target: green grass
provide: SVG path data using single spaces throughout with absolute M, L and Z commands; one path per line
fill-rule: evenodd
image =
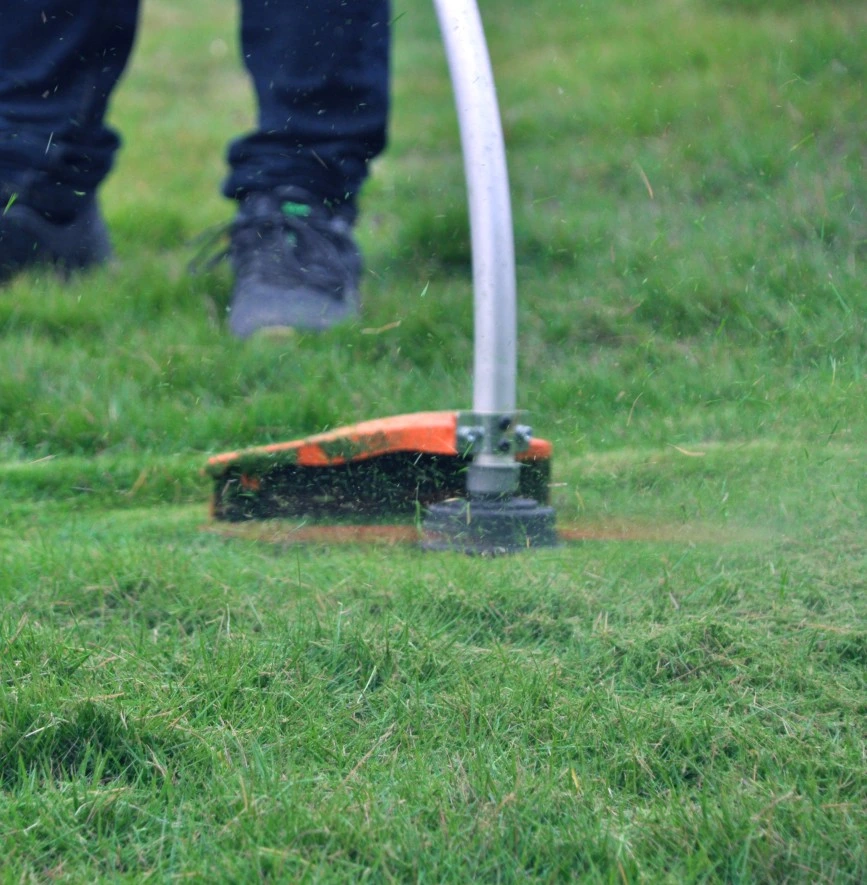
M 509 147 L 520 290 L 520 403 L 555 449 L 553 498 L 559 521 L 595 539 L 497 560 L 426 554 L 408 547 L 308 545 L 230 537 L 208 530 L 206 456 L 225 449 L 290 438 L 376 415 L 471 404 L 472 324 L 465 196 L 452 99 L 431 9 L 397 1 L 392 147 L 375 165 L 359 230 L 368 262 L 362 320 L 328 335 L 239 343 L 223 327 L 231 280 L 225 269 L 189 276 L 200 232 L 231 217 L 218 192 L 226 141 L 252 124 L 251 96 L 234 48 L 235 4 L 153 0 L 147 7 L 137 55 L 112 111 L 128 142 L 103 197 L 118 256 L 115 266 L 64 285 L 49 277 L 21 277 L 0 295 L 0 834 L 4 882 L 168 879 L 265 880 L 862 882 L 867 876 L 867 530 L 865 342 L 867 227 L 864 103 L 867 12 L 862 3 L 781 0 L 483 3 Z

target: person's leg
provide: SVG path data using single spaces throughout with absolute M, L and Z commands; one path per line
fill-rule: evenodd
M 138 0 L 0 0 L 0 282 L 32 264 L 51 264 L 66 268 L 84 267 L 104 261 L 110 252 L 107 234 L 95 201 L 96 190 L 108 173 L 120 140 L 103 122 L 107 103 L 130 54 L 136 27 Z
M 228 153 L 232 171 L 223 189 L 226 196 L 238 198 L 250 191 L 266 191 L 287 185 L 297 187 L 335 205 L 353 201 L 367 173 L 368 163 L 385 147 L 389 99 L 390 3 L 382 0 L 242 0 L 241 42 L 244 60 L 253 79 L 258 102 L 258 130 L 235 142 Z
M 135 34 L 138 0 L 0 0 L 0 184 L 8 199 L 12 194 L 52 219 L 65 220 L 75 214 L 84 194 L 93 194 L 110 169 L 120 139 L 103 123 L 108 99 L 128 60 Z
M 357 197 L 372 158 L 385 147 L 389 97 L 389 1 L 383 0 L 242 0 L 242 49 L 258 98 L 258 130 L 232 144 L 228 155 L 231 169 L 223 194 L 240 202 L 232 229 L 230 254 L 236 277 L 229 319 L 230 330 L 240 337 L 280 326 L 322 331 L 357 314 L 361 257 L 352 236 Z

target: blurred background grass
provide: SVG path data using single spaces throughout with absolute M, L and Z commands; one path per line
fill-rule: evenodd
M 627 416 L 631 443 L 744 437 L 770 417 L 795 433 L 803 408 L 823 409 L 832 426 L 835 390 L 863 383 L 865 218 L 864 15 L 860 3 L 726 4 L 705 2 L 585 3 L 575 7 L 545 0 L 517 13 L 512 2 L 489 0 L 484 8 L 499 85 L 513 183 L 520 293 L 520 404 L 532 411 L 538 430 L 570 444 L 586 438 L 594 448 L 623 444 Z M 392 148 L 374 167 L 359 232 L 367 254 L 364 315 L 358 326 L 321 337 L 301 336 L 284 344 L 238 344 L 223 333 L 230 281 L 227 272 L 187 275 L 201 231 L 230 217 L 230 207 L 218 194 L 226 142 L 252 122 L 251 93 L 236 57 L 233 4 L 217 3 L 203 16 L 198 3 L 149 4 L 135 62 L 115 101 L 113 116 L 128 142 L 104 198 L 119 254 L 119 266 L 63 288 L 51 280 L 22 279 L 0 300 L 2 437 L 6 452 L 33 455 L 143 448 L 160 452 L 212 450 L 311 432 L 384 412 L 463 406 L 470 401 L 471 327 L 468 238 L 461 162 L 448 82 L 431 10 L 397 3 Z M 791 398 L 813 400 L 786 421 Z

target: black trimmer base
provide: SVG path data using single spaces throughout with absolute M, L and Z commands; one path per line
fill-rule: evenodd
M 427 510 L 423 524 L 422 548 L 439 551 L 450 550 L 472 554 L 490 555 L 515 552 L 540 547 L 552 547 L 558 544 L 555 528 L 555 510 L 528 498 L 490 499 L 455 499 L 431 505 Z

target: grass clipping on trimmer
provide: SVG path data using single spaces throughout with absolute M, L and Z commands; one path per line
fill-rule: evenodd
M 212 515 L 217 520 L 234 521 L 287 517 L 376 518 L 416 515 L 419 508 L 465 494 L 465 471 L 472 459 L 457 450 L 457 411 L 440 411 L 408 414 L 363 422 L 294 441 L 266 445 L 214 456 L 209 460 L 205 471 L 214 479 Z M 528 448 L 516 456 L 521 464 L 519 495 L 548 503 L 552 446 L 546 440 L 532 439 Z

